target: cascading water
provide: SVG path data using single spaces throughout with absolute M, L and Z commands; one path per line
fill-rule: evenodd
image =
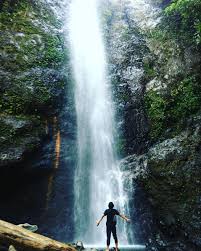
M 120 171 L 115 153 L 114 128 L 114 112 L 112 106 L 110 84 L 107 78 L 107 67 L 104 47 L 97 10 L 98 0 L 73 0 L 70 6 L 69 33 L 71 48 L 72 63 L 76 85 L 75 90 L 75 98 L 77 117 L 78 162 L 75 178 L 74 188 L 75 198 L 74 208 L 75 212 L 75 230 L 76 240 L 79 239 L 87 243 L 100 245 L 105 243 L 105 221 L 98 229 L 96 225 L 96 220 L 101 217 L 108 204 L 109 201 L 114 201 L 115 207 L 123 213 L 126 213 L 126 197 L 123 191 L 122 176 Z M 121 243 L 126 245 L 128 241 L 125 227 L 125 223 L 119 219 L 118 228 L 119 235 L 122 239 Z

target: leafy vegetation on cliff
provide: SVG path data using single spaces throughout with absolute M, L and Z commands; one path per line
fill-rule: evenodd
M 1 67 L 2 75 L 1 73 L 2 83 L 0 97 L 0 112 L 4 114 L 34 114 L 39 115 L 45 111 L 49 112 L 53 111 L 50 106 L 54 103 L 56 89 L 62 90 L 65 79 L 55 70 L 60 70 L 67 59 L 66 57 L 67 53 L 64 48 L 64 40 L 57 30 L 60 26 L 59 22 L 51 11 L 47 6 L 42 6 L 39 2 L 15 1 L 3 1 L 1 4 L 1 10 L 0 14 L 1 22 L 1 33 L 3 34 L 0 39 L 2 48 L 0 55 L 3 63 Z
M 150 117 L 151 135 L 152 139 L 158 139 L 168 128 L 172 127 L 173 133 L 177 133 L 182 130 L 185 126 L 185 119 L 199 111 L 201 102 L 200 87 L 198 83 L 198 78 L 197 80 L 195 76 L 193 77 L 186 78 L 179 82 L 174 84 L 165 94 L 158 93 L 157 91 L 152 90 L 148 91 L 145 97 L 145 102 L 148 113 L 149 119 Z
M 56 114 L 61 106 L 61 102 L 66 79 L 63 69 L 64 64 L 68 59 L 68 54 L 64 45 L 64 37 L 60 34 L 61 22 L 55 15 L 49 5 L 42 1 L 10 0 L 5 0 L 0 2 L 0 17 L 1 21 L 0 26 L 1 33 L 0 40 L 1 45 L 0 56 L 2 63 L 0 67 L 0 119 L 2 123 L 0 130 L 0 141 L 3 145 L 0 152 L 0 165 L 6 165 L 12 162 L 14 163 L 22 158 L 24 153 L 38 147 L 41 140 L 46 134 L 46 121 Z
M 189 43 L 193 42 L 197 44 L 201 44 L 201 14 L 200 16 L 201 10 L 201 1 L 199 0 L 174 0 L 170 5 L 166 7 L 165 12 L 166 15 L 170 22 L 169 29 L 175 33 L 175 36 L 181 38 L 185 40 L 186 40 L 187 38 Z
M 151 63 L 147 62 L 144 66 L 147 78 L 157 83 L 159 88 L 153 87 L 145 93 L 145 98 L 146 107 L 150 123 L 151 128 L 150 135 L 155 142 L 158 138 L 174 135 L 180 131 L 185 127 L 186 120 L 192 115 L 199 111 L 201 99 L 200 78 L 200 65 L 201 21 L 201 1 L 175 0 L 170 3 L 165 7 L 163 17 L 161 21 L 149 35 L 150 47 L 153 54 Z M 162 87 L 162 82 L 165 87 Z
M 148 80 L 145 96 L 145 105 L 150 124 L 150 137 L 153 148 L 149 153 L 148 167 L 149 173 L 143 184 L 154 209 L 158 223 L 157 237 L 161 235 L 159 247 L 163 239 L 164 250 L 177 250 L 177 246 L 182 247 L 180 250 L 197 250 L 198 245 L 200 248 L 200 240 L 197 234 L 200 228 L 199 204 L 198 199 L 200 192 L 199 185 L 201 176 L 199 169 L 200 161 L 199 157 L 200 153 L 200 115 L 201 93 L 200 83 L 201 79 L 200 70 L 201 62 L 200 58 L 201 46 L 201 2 L 196 0 L 195 1 L 183 0 L 177 0 L 173 1 L 162 1 L 166 2 L 161 22 L 149 33 L 147 37 L 151 60 L 144 63 L 145 73 Z

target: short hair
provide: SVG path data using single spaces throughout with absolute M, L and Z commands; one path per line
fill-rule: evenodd
M 110 210 L 111 209 L 115 206 L 114 205 L 113 202 L 109 202 L 108 206 Z

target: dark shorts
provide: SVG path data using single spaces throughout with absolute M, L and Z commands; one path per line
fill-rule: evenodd
M 111 245 L 110 244 L 111 232 L 115 241 L 116 244 L 118 241 L 116 231 L 116 224 L 111 224 L 113 225 L 106 225 L 107 240 L 107 246 Z

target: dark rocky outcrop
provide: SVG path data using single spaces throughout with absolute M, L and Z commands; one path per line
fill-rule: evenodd
M 146 224 L 141 229 L 142 233 L 146 229 L 145 234 L 149 225 L 153 225 L 150 245 L 155 241 L 159 247 L 163 246 L 164 250 L 199 250 L 200 244 L 200 224 L 201 220 L 200 215 L 200 190 L 201 174 L 200 167 L 201 163 L 200 154 L 201 139 L 200 114 L 189 121 L 188 128 L 179 135 L 152 146 L 147 153 L 141 156 L 134 155 L 127 158 L 122 162 L 122 168 L 126 176 L 124 182 L 133 181 L 134 193 L 136 193 L 135 188 L 143 190 L 146 194 L 145 198 L 149 201 L 149 208 L 141 211 L 140 214 L 141 219 L 152 208 L 151 222 L 146 220 Z
M 45 127 L 38 118 L 30 117 L 19 118 L 14 116 L 8 115 L 2 115 L 0 119 L 0 131 L 1 135 L 0 140 L 1 147 L 0 154 L 0 165 L 1 167 L 15 164 L 21 161 L 26 153 L 29 153 L 34 150 L 34 148 L 39 146 L 41 138 L 46 134 Z

